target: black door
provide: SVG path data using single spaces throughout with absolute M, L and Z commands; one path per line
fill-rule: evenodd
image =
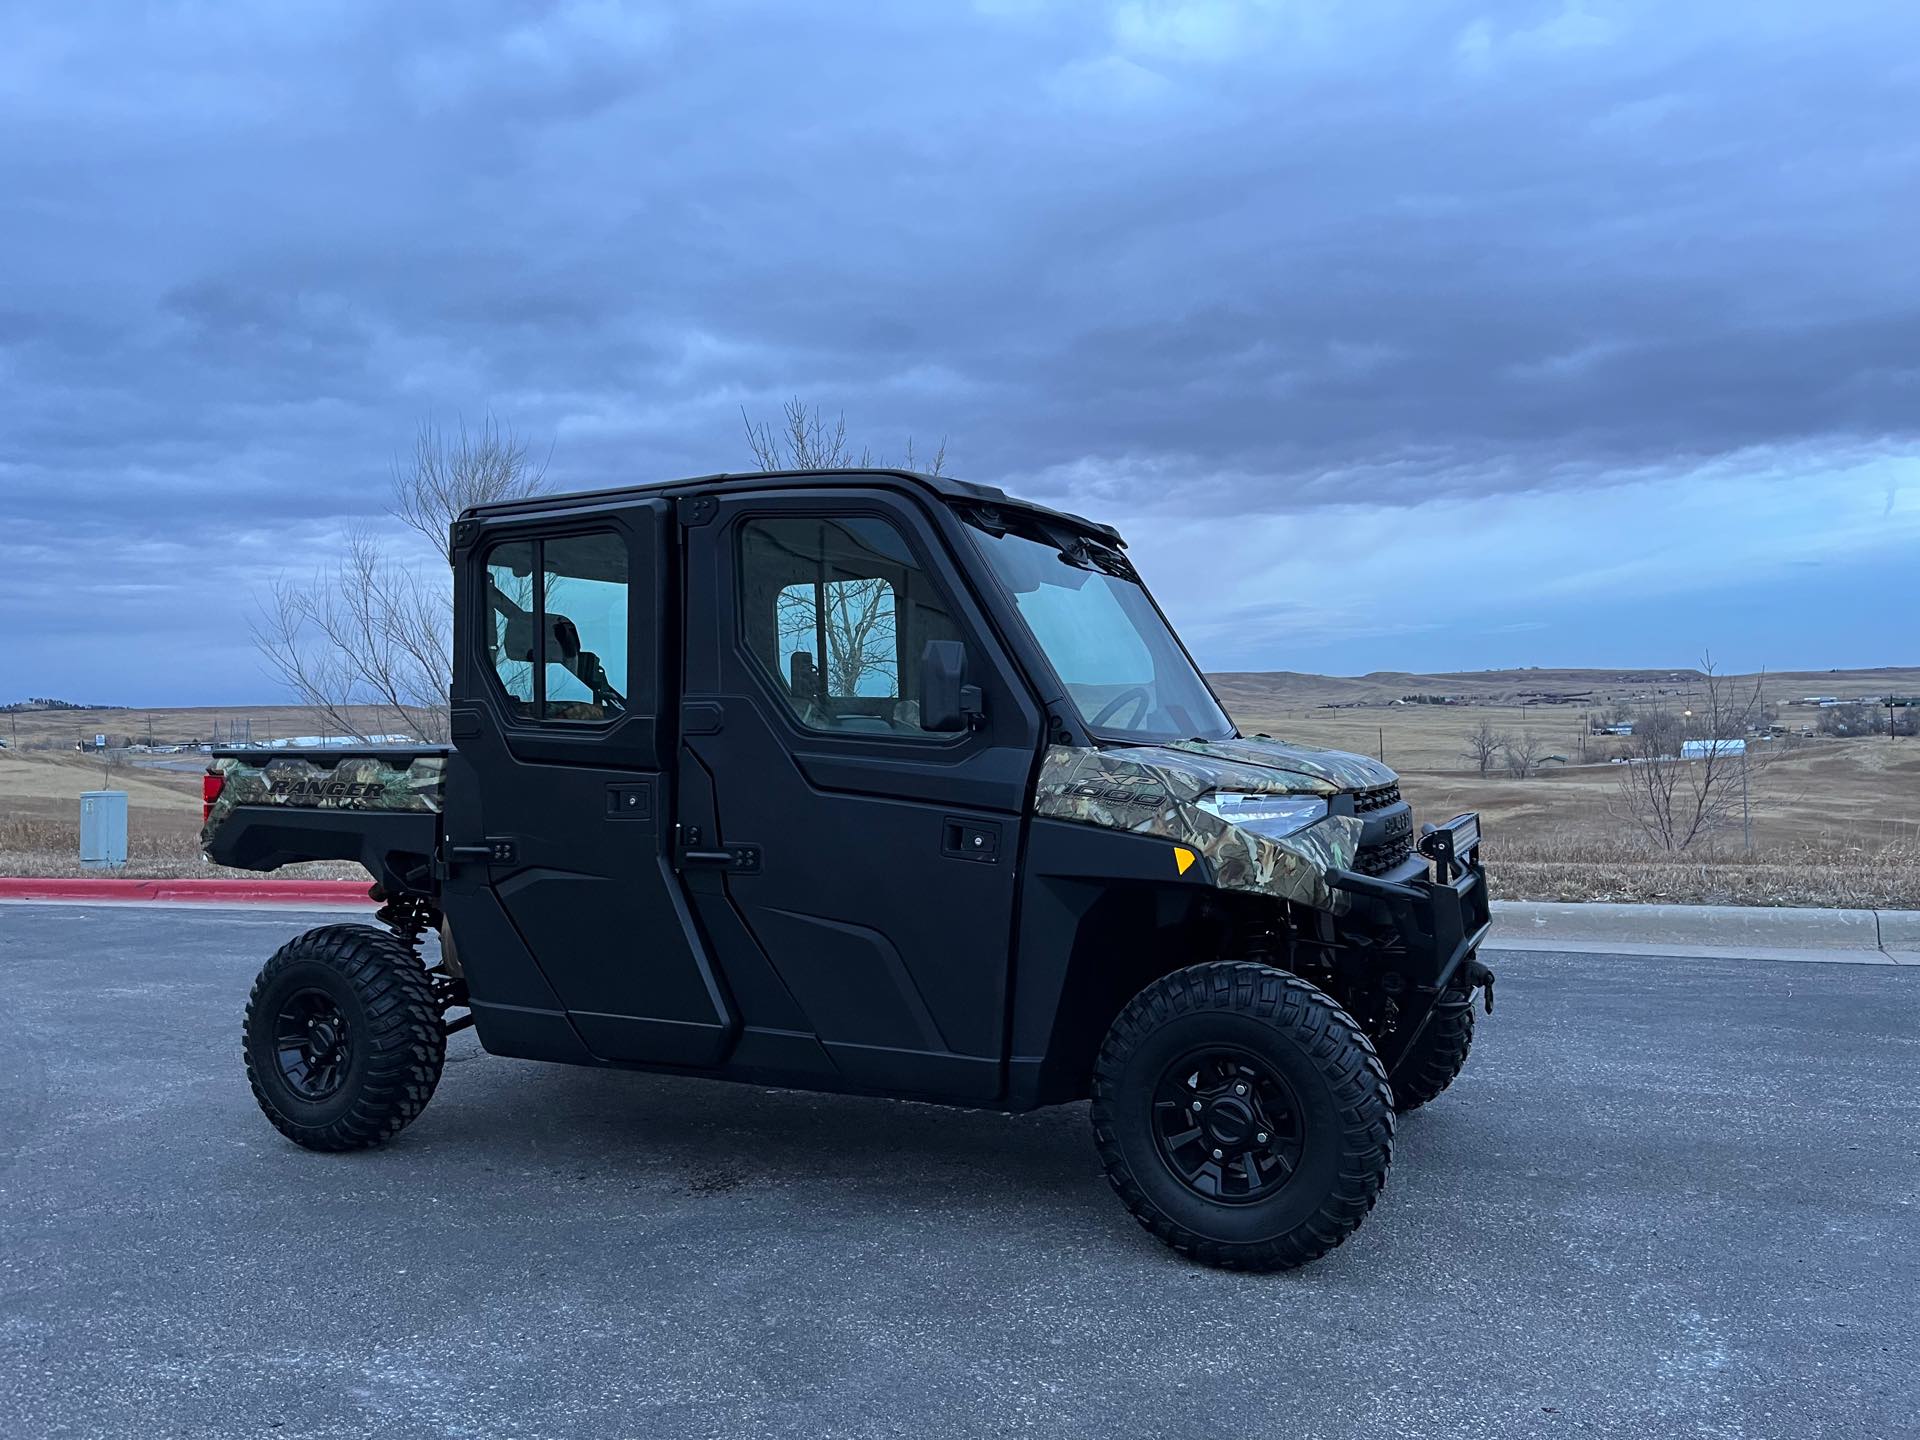
M 1007 975 L 1022 814 L 1040 742 L 1040 713 L 997 647 L 930 514 L 892 492 L 815 490 L 686 504 L 687 613 L 680 843 L 684 873 L 745 1023 L 737 1059 L 778 1070 L 819 1069 L 846 1085 L 969 1100 L 991 1099 L 1001 1091 Z M 916 697 L 921 654 L 929 640 L 961 641 L 985 704 L 982 724 L 957 734 L 922 729 Z
M 453 730 L 456 752 L 448 778 L 445 907 L 475 1001 L 476 1027 L 488 1048 L 504 1053 L 689 1065 L 716 1065 L 729 1049 L 737 1026 L 692 922 L 668 847 L 673 777 L 661 764 L 662 745 L 670 747 L 672 689 L 662 681 L 673 654 L 672 504 L 659 500 L 605 509 L 465 522 L 456 530 L 460 631 L 456 639 Z

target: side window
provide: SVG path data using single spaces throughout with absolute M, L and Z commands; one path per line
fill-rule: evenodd
M 485 567 L 488 591 L 485 634 L 490 662 L 517 714 L 530 714 L 535 699 L 531 619 L 534 609 L 534 546 L 529 542 L 513 542 L 494 546 L 488 553 Z
M 738 528 L 740 611 L 744 643 L 799 721 L 813 728 L 841 733 L 922 735 L 916 701 L 919 657 L 928 639 L 959 639 L 951 614 L 899 531 L 889 522 L 872 516 L 751 519 Z
M 523 718 L 562 722 L 603 723 L 625 713 L 628 676 L 628 568 L 625 541 L 610 532 L 501 543 L 486 553 L 487 613 L 485 636 L 490 661 L 513 712 Z

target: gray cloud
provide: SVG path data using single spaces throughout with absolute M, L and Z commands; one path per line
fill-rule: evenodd
M 1307 3 L 635 6 L 463 4 L 54 8 L 16 19 L 0 69 L 0 510 L 8 603 L 56 608 L 86 634 L 94 589 L 62 566 L 64 537 L 210 618 L 198 633 L 216 649 L 219 609 L 288 547 L 263 540 L 215 584 L 189 562 L 213 528 L 312 540 L 378 507 L 389 464 L 419 417 L 493 408 L 553 448 L 563 482 L 659 477 L 743 463 L 739 406 L 764 414 L 795 391 L 839 408 L 879 450 L 945 433 L 962 472 L 1133 516 L 1177 504 L 1242 514 L 1600 486 L 1750 451 L 1910 451 L 1920 416 L 1920 285 L 1915 248 L 1918 9 L 1902 4 Z

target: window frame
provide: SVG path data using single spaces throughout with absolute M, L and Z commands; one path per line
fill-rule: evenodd
M 939 600 L 951 624 L 972 653 L 980 647 L 962 608 L 905 516 L 868 500 L 842 505 L 811 497 L 801 504 L 749 505 L 730 516 L 724 553 L 731 571 L 728 586 L 732 611 L 732 644 L 739 661 L 773 702 L 773 708 L 791 730 L 803 737 L 853 745 L 901 744 L 931 748 L 957 748 L 973 737 L 969 731 L 935 732 L 922 730 L 844 731 L 807 724 L 796 710 L 784 681 L 772 674 L 750 643 L 745 599 L 746 565 L 744 542 L 746 527 L 761 521 L 874 519 L 888 526 L 901 541 L 914 566 Z M 915 698 L 905 693 L 900 663 L 896 662 L 897 703 Z M 898 616 L 899 590 L 891 584 Z
M 513 725 L 543 728 L 556 727 L 578 731 L 607 731 L 627 717 L 625 712 L 596 720 L 552 717 L 547 714 L 546 648 L 549 637 L 546 606 L 547 574 L 545 563 L 547 543 L 605 535 L 617 541 L 627 561 L 627 614 L 622 643 L 625 649 L 624 666 L 631 701 L 634 634 L 632 541 L 618 526 L 594 525 L 586 528 L 500 534 L 479 552 L 477 569 L 481 577 L 483 612 L 490 636 L 494 614 L 490 595 L 492 558 L 500 549 L 527 544 L 532 550 L 533 605 L 530 612 L 534 634 L 533 700 L 525 701 L 507 689 L 494 658 L 490 640 L 483 640 L 484 667 L 495 700 L 503 703 L 502 715 Z M 514 707 L 530 705 L 531 713 L 517 713 Z

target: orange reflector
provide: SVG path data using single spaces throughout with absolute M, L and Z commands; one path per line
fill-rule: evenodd
M 1174 853 L 1178 874 L 1183 875 L 1190 869 L 1197 859 L 1195 852 L 1183 846 L 1174 846 Z

